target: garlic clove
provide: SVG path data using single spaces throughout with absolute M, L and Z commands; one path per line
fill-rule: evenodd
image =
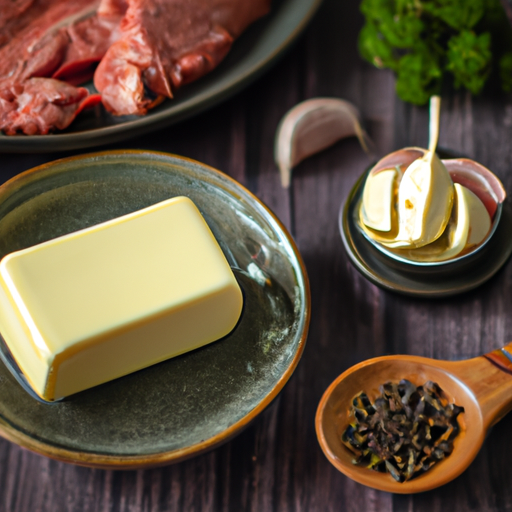
M 360 208 L 359 213 L 359 222 L 358 224 L 361 230 L 374 242 L 380 243 L 384 245 L 395 240 L 398 232 L 398 223 L 394 222 L 390 231 L 386 232 L 375 230 L 365 225 L 362 215 L 362 208 Z
M 376 242 L 383 243 L 390 243 L 394 241 L 398 233 L 398 216 L 396 208 L 396 198 L 398 187 L 406 168 L 415 160 L 425 154 L 426 149 L 410 147 L 398 150 L 385 156 L 376 163 L 369 172 L 364 185 L 363 196 L 359 209 L 359 226 L 370 239 Z M 379 229 L 379 222 L 375 222 L 375 213 L 372 214 L 372 210 L 381 208 L 387 212 L 387 206 L 379 205 L 381 201 L 390 202 L 391 211 L 386 225 L 382 224 Z M 379 179 L 389 180 L 394 173 L 393 186 L 393 194 L 391 198 L 390 182 L 384 189 L 387 191 L 384 198 L 376 197 L 379 187 Z M 379 177 L 382 172 L 388 174 L 387 178 Z M 391 225 L 386 232 L 381 228 Z M 375 201 L 376 206 L 372 205 Z M 370 186 L 370 190 L 366 189 Z
M 491 228 L 491 220 L 488 211 L 482 201 L 470 189 L 463 187 L 465 191 L 468 207 L 470 220 L 469 233 L 466 245 L 466 249 L 468 249 L 478 245 L 486 238 Z
M 451 178 L 445 166 L 434 153 L 428 151 L 423 157 L 414 161 L 407 169 L 400 183 L 398 194 L 398 206 L 399 230 L 396 241 L 392 243 L 394 247 L 420 247 L 433 242 L 443 233 L 450 217 L 453 201 L 454 190 Z
M 371 169 L 369 175 L 373 175 L 378 173 L 385 169 L 394 168 L 400 171 L 401 175 L 402 175 L 411 163 L 424 155 L 427 150 L 416 147 L 407 147 L 388 154 L 379 160 Z
M 498 205 L 504 201 L 506 197 L 506 192 L 503 185 L 496 175 L 484 166 L 479 163 L 469 159 L 463 158 L 443 160 L 443 161 L 454 182 L 459 183 L 472 191 L 482 202 L 486 208 L 491 218 L 494 218 Z
M 439 136 L 440 114 L 440 96 L 433 96 L 430 100 L 429 147 L 423 156 L 410 164 L 401 181 L 398 193 L 398 205 L 399 231 L 394 247 L 421 247 L 431 243 L 441 236 L 450 218 L 452 208 L 454 193 L 453 183 L 447 169 L 435 153 Z
M 445 230 L 440 237 L 430 244 L 410 250 L 398 250 L 393 251 L 413 261 L 422 262 L 429 262 L 444 261 L 455 257 L 465 250 L 468 241 L 471 224 L 471 209 L 469 204 L 472 200 L 473 193 L 459 184 L 454 184 L 455 198 L 451 216 Z
M 397 225 L 397 218 L 396 211 L 394 207 L 397 185 L 398 171 L 394 169 L 386 169 L 376 174 L 369 174 L 365 183 L 361 208 L 361 219 L 365 226 L 377 231 L 388 232 L 392 230 L 393 224 Z
M 356 107 L 348 101 L 335 98 L 313 98 L 300 103 L 287 112 L 280 122 L 276 132 L 274 152 L 274 157 L 280 172 L 282 187 L 289 188 L 292 168 L 306 158 L 330 146 L 342 138 L 356 135 L 365 152 L 369 150 L 367 144 L 369 140 L 359 121 L 359 113 Z

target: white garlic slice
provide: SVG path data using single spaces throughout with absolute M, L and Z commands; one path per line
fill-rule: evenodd
M 489 214 L 483 202 L 470 190 L 464 187 L 466 192 L 468 208 L 470 220 L 468 239 L 466 244 L 466 248 L 471 248 L 477 246 L 484 241 L 490 231 L 492 222 Z
M 406 251 L 395 251 L 413 261 L 424 262 L 444 261 L 455 257 L 465 249 L 469 235 L 470 225 L 470 214 L 468 206 L 468 193 L 472 194 L 469 190 L 459 184 L 455 184 L 455 200 L 450 219 L 442 235 L 433 242 L 424 246 Z
M 412 162 L 404 173 L 398 189 L 398 207 L 399 231 L 396 240 L 387 244 L 388 247 L 401 248 L 421 247 L 431 243 L 440 237 L 446 227 L 450 217 L 454 196 L 454 189 L 452 180 L 445 166 L 435 153 L 438 139 L 439 129 L 440 97 L 432 97 L 430 107 L 430 133 L 429 148 L 422 157 Z
M 482 201 L 468 188 L 457 183 L 454 185 L 455 191 L 455 200 L 450 220 L 443 234 L 434 242 L 423 247 L 409 250 L 393 251 L 413 261 L 422 262 L 432 262 L 445 261 L 453 258 L 481 243 L 488 234 L 491 227 L 490 217 Z
M 274 158 L 280 172 L 282 187 L 289 188 L 292 168 L 306 158 L 330 146 L 342 138 L 350 136 L 356 136 L 364 150 L 368 151 L 369 140 L 359 121 L 359 113 L 356 107 L 348 101 L 335 98 L 313 98 L 300 103 L 287 112 L 280 122 L 276 132 L 274 151 Z
M 435 154 L 428 151 L 424 157 L 413 162 L 405 172 L 398 191 L 398 205 L 399 231 L 394 247 L 420 247 L 433 242 L 442 234 L 449 220 L 453 203 L 454 193 L 453 183 L 449 174 L 444 165 Z
M 362 221 L 368 227 L 377 231 L 388 232 L 392 230 L 394 224 L 396 224 L 396 212 L 394 206 L 398 173 L 397 168 L 385 169 L 377 173 L 368 175 L 363 192 L 361 209 Z

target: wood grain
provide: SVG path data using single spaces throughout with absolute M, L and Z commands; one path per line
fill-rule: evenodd
M 369 357 L 393 353 L 404 353 L 447 359 L 462 359 L 494 350 L 512 339 L 512 268 L 510 263 L 485 285 L 461 296 L 435 301 L 408 298 L 386 292 L 369 283 L 353 267 L 343 249 L 338 228 L 338 211 L 357 178 L 371 162 L 354 139 L 348 139 L 303 162 L 294 170 L 291 190 L 282 190 L 273 158 L 273 137 L 280 118 L 294 104 L 309 97 L 330 96 L 345 98 L 358 105 L 379 156 L 403 146 L 428 144 L 427 110 L 403 104 L 395 96 L 392 74 L 372 68 L 358 57 L 356 40 L 362 21 L 357 2 L 326 0 L 305 33 L 277 65 L 246 90 L 221 105 L 190 120 L 158 132 L 109 146 L 113 148 L 141 148 L 167 151 L 200 160 L 233 176 L 268 204 L 291 231 L 304 257 L 311 281 L 313 313 L 308 343 L 300 365 L 278 399 L 243 434 L 216 450 L 180 464 L 152 470 L 120 472 L 83 468 L 51 461 L 0 439 L 0 512 L 207 512 L 331 512 L 411 512 L 464 511 L 495 512 L 512 511 L 511 416 L 494 427 L 477 459 L 463 475 L 442 488 L 421 495 L 395 496 L 365 488 L 341 475 L 327 461 L 318 447 L 314 430 L 314 415 L 321 395 L 331 381 L 349 366 Z M 503 95 L 490 86 L 479 99 L 453 90 L 443 99 L 440 145 L 474 158 L 493 170 L 512 194 L 512 97 Z M 42 155 L 2 155 L 0 182 L 30 167 L 73 153 L 58 153 Z

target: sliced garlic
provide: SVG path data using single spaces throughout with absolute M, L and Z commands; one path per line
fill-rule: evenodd
M 388 247 L 401 248 L 421 247 L 431 243 L 440 237 L 447 225 L 452 210 L 454 192 L 452 180 L 446 168 L 435 153 L 438 139 L 440 102 L 439 97 L 432 97 L 430 107 L 430 133 L 429 148 L 422 157 L 412 162 L 403 175 L 398 192 L 398 207 L 399 231 L 395 241 L 389 242 Z
M 398 232 L 398 223 L 394 222 L 391 230 L 387 232 L 380 231 L 372 229 L 365 225 L 362 215 L 362 207 L 359 211 L 360 215 L 359 222 L 359 226 L 369 238 L 376 242 L 383 244 L 383 245 L 392 241 L 395 239 Z
M 480 244 L 487 236 L 491 228 L 491 219 L 487 209 L 483 202 L 479 198 L 479 197 L 470 190 L 464 187 L 469 210 L 470 222 L 468 239 L 466 244 L 466 248 L 471 248 Z
M 424 157 L 413 162 L 405 172 L 398 191 L 398 205 L 399 231 L 393 247 L 420 247 L 433 242 L 442 234 L 449 220 L 453 203 L 454 192 L 452 180 L 445 166 L 435 154 L 428 151 Z
M 455 200 L 450 218 L 445 230 L 440 237 L 433 242 L 422 247 L 404 251 L 394 251 L 398 254 L 400 254 L 411 260 L 421 262 L 431 262 L 448 260 L 460 254 L 466 247 L 470 229 L 470 213 L 468 205 L 468 195 L 465 193 L 472 193 L 467 189 L 458 184 L 455 184 Z
M 359 113 L 356 107 L 347 101 L 335 98 L 313 98 L 300 103 L 287 112 L 278 126 L 275 139 L 274 157 L 280 172 L 282 187 L 289 188 L 292 168 L 306 158 L 330 146 L 342 138 L 356 135 L 364 151 L 368 151 L 368 144 L 369 140 L 359 121 Z
M 370 174 L 367 179 L 365 184 L 361 209 L 362 221 L 368 227 L 378 231 L 387 232 L 391 231 L 394 223 L 396 225 L 396 211 L 394 207 L 396 193 L 398 172 L 396 169 L 386 169 L 374 174 Z
M 492 220 L 499 205 L 505 200 L 506 196 L 505 188 L 497 176 L 481 164 L 472 160 L 465 158 L 458 158 L 443 161 L 451 176 L 453 181 L 462 185 L 474 192 L 477 196 L 484 204 Z
M 491 227 L 490 217 L 482 201 L 468 188 L 457 183 L 454 185 L 455 191 L 455 200 L 450 220 L 443 234 L 434 242 L 423 247 L 404 251 L 396 250 L 394 252 L 414 261 L 423 262 L 432 262 L 449 260 L 469 250 L 482 242 L 488 234 Z

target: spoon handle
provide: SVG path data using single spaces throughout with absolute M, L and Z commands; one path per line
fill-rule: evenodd
M 485 359 L 493 365 L 489 367 L 481 374 L 481 380 L 478 387 L 481 393 L 478 399 L 480 403 L 484 417 L 485 422 L 490 426 L 496 423 L 512 410 L 512 342 L 506 346 L 488 353 L 477 359 Z
M 503 371 L 512 375 L 512 343 L 510 343 L 506 346 L 484 355 L 483 357 L 487 359 L 496 366 Z

